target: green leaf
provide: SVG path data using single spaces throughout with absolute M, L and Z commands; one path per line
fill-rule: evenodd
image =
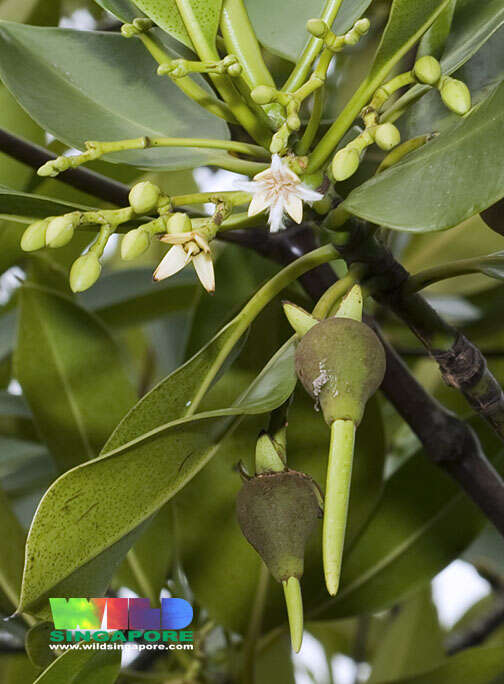
M 126 39 L 115 34 L 52 28 L 41 28 L 1 22 L 0 27 L 0 73 L 5 83 L 20 103 L 40 125 L 70 146 L 82 149 L 86 140 L 102 140 L 109 141 L 147 136 L 191 137 L 196 130 L 200 137 L 224 139 L 230 137 L 226 124 L 200 108 L 180 91 L 171 79 L 157 77 L 155 63 L 139 41 Z M 110 161 L 120 161 L 145 168 L 168 169 L 191 168 L 205 163 L 211 153 L 185 148 L 159 148 L 150 150 L 123 152 L 106 157 Z M 201 78 L 197 78 L 198 83 L 210 91 Z
M 268 412 L 280 405 L 288 398 L 294 387 L 293 345 L 289 343 L 278 353 L 234 406 L 172 421 L 143 434 L 137 431 L 133 441 L 67 473 L 58 479 L 46 493 L 39 506 L 28 537 L 27 554 L 21 601 L 23 609 L 35 605 L 58 585 L 60 596 L 76 596 L 82 588 L 78 581 L 67 582 L 66 591 L 70 594 L 61 591 L 63 582 L 109 549 L 134 531 L 183 487 L 218 451 L 222 438 L 235 427 L 243 415 Z
M 445 47 L 446 41 L 450 33 L 455 8 L 457 4 L 457 0 L 451 0 L 448 4 L 425 34 L 420 42 L 416 57 L 418 60 L 421 56 L 428 55 L 433 56 L 438 59 L 442 56 Z
M 121 659 L 121 651 L 107 650 L 99 651 L 80 648 L 66 652 L 56 660 L 35 680 L 33 684 L 114 684 L 119 674 Z
M 86 210 L 91 208 L 86 206 L 61 201 L 50 197 L 18 191 L 8 187 L 0 185 L 0 214 L 11 215 L 34 218 L 44 218 L 51 215 L 58 215 L 70 212 L 76 210 Z
M 291 656 L 291 646 L 289 638 L 285 634 L 281 634 L 273 640 L 255 656 L 255 665 L 254 680 L 256 684 L 295 684 L 294 668 Z
M 497 252 L 478 259 L 478 270 L 483 274 L 500 280 L 504 279 L 504 252 Z
M 446 229 L 456 225 L 493 204 L 501 198 L 504 192 L 504 168 L 501 163 L 504 152 L 504 143 L 501 133 L 504 117 L 504 81 L 480 106 L 476 108 L 456 126 L 410 155 L 406 159 L 352 191 L 343 205 L 349 212 L 371 221 L 394 229 L 412 232 L 423 232 Z M 485 173 L 475 173 L 478 168 L 485 169 Z
M 372 672 L 368 682 L 372 684 L 401 677 L 410 676 L 423 671 L 427 662 L 432 667 L 436 666 L 446 659 L 443 647 L 444 634 L 440 626 L 436 609 L 432 600 L 430 586 L 427 585 L 401 605 L 398 612 L 390 618 L 390 623 L 387 627 L 371 662 Z
M 483 527 L 483 516 L 452 479 L 427 460 L 421 451 L 396 471 L 386 483 L 383 496 L 367 526 L 344 559 L 340 593 L 334 599 L 322 602 L 315 610 L 315 617 L 345 617 L 358 614 L 363 611 L 372 612 L 384 609 L 431 578 L 466 548 Z M 477 423 L 478 435 L 483 441 L 488 457 L 494 461 L 501 453 L 501 445 L 485 427 Z
M 245 0 L 246 8 L 255 31 L 261 43 L 272 52 L 292 62 L 296 61 L 301 53 L 305 44 L 310 37 L 306 29 L 306 24 L 309 19 L 319 17 L 322 12 L 325 3 L 321 0 L 289 0 L 288 4 L 281 2 L 270 2 L 266 0 Z M 334 32 L 338 34 L 345 33 L 364 12 L 371 3 L 371 0 L 343 0 L 333 27 Z
M 36 677 L 39 670 L 33 667 L 27 656 L 22 654 L 0 654 L 0 680 L 5 684 L 13 684 L 33 682 Z
M 135 394 L 124 372 L 116 346 L 106 330 L 96 318 L 65 297 L 32 284 L 27 284 L 21 289 L 18 343 L 15 352 L 16 374 L 41 435 L 48 445 L 61 470 L 66 469 L 96 456 L 116 424 L 135 401 Z
M 7 498 L 2 489 L 0 489 L 0 557 L 2 561 L 0 568 L 0 589 L 8 599 L 11 605 L 15 607 L 18 601 L 24 562 L 25 533 L 13 512 Z
M 188 47 L 194 50 L 193 45 L 179 11 L 176 0 L 165 0 L 161 3 L 154 0 L 134 0 L 134 4 L 156 24 L 166 32 Z M 217 14 L 217 26 L 219 16 Z M 196 3 L 200 5 L 205 3 Z M 220 2 L 219 4 L 219 13 L 220 11 Z M 213 39 L 215 40 L 215 33 Z
M 125 23 L 131 22 L 140 15 L 134 4 L 129 0 L 93 0 L 99 5 Z
M 13 395 L 5 391 L 0 391 L 0 435 L 6 435 L 21 436 L 30 439 L 35 438 L 35 432 L 31 413 L 23 398 L 19 396 Z
M 30 660 L 35 667 L 42 668 L 47 668 L 52 663 L 56 656 L 55 652 L 50 649 L 49 644 L 50 633 L 54 628 L 54 624 L 50 622 L 42 622 L 35 625 L 27 632 L 25 640 L 25 648 Z
M 502 648 L 472 648 L 457 655 L 453 656 L 444 664 L 416 676 L 392 680 L 380 680 L 379 684 L 462 684 L 466 682 L 472 684 L 490 684 L 496 676 L 504 672 L 504 665 L 502 655 Z

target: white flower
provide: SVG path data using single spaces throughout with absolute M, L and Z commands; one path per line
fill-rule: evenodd
M 195 233 L 185 233 L 166 235 L 161 238 L 162 242 L 174 243 L 158 266 L 153 277 L 155 281 L 162 280 L 182 270 L 191 261 L 199 279 L 205 289 L 210 293 L 215 292 L 215 281 L 214 270 L 210 248 L 205 239 Z
M 236 183 L 236 187 L 244 191 L 254 193 L 249 206 L 248 215 L 253 217 L 269 207 L 269 224 L 272 232 L 276 232 L 283 228 L 283 216 L 285 211 L 297 224 L 301 222 L 303 214 L 303 202 L 313 202 L 322 199 L 323 195 L 311 189 L 307 185 L 303 184 L 298 176 L 289 167 L 278 154 L 274 154 L 269 168 L 257 174 L 252 181 Z

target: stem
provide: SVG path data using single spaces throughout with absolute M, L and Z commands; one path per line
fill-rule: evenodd
M 210 78 L 238 121 L 247 132 L 259 143 L 268 150 L 271 138 L 269 130 L 261 123 L 244 101 L 228 76 L 210 74 Z M 195 14 L 190 0 L 175 0 L 185 26 L 200 59 L 204 61 L 220 60 L 216 46 L 210 42 L 203 31 Z
M 412 294 L 434 283 L 450 278 L 469 274 L 480 273 L 481 257 L 474 257 L 446 263 L 424 270 L 410 277 L 406 283 L 403 289 L 404 294 Z
M 221 192 L 192 193 L 183 195 L 171 196 L 170 201 L 173 206 L 179 206 L 191 204 L 195 204 L 214 203 L 221 200 L 226 202 L 233 206 L 245 205 L 249 203 L 251 197 L 250 193 L 242 191 L 225 191 Z
M 64 172 L 58 180 L 81 191 L 118 206 L 128 204 L 129 187 L 102 175 L 87 169 L 77 169 Z M 42 147 L 27 141 L 0 128 L 0 151 L 36 170 L 48 162 L 56 160 L 56 156 Z
M 231 123 L 236 123 L 236 119 L 228 105 L 211 96 L 211 94 L 194 82 L 190 77 L 186 76 L 178 79 L 171 80 L 189 97 L 211 113 Z M 166 52 L 160 48 L 152 38 L 144 33 L 142 33 L 138 36 L 146 48 L 159 65 L 168 64 L 173 61 Z
M 291 639 L 292 648 L 297 653 L 300 651 L 303 637 L 303 604 L 299 579 L 293 576 L 282 582 L 287 610 Z
M 257 641 L 260 635 L 269 581 L 269 573 L 265 564 L 261 561 L 259 576 L 255 597 L 243 651 L 243 684 L 254 684 L 254 672 L 255 656 Z
M 208 160 L 205 165 L 207 166 L 221 168 L 236 173 L 242 174 L 251 177 L 268 168 L 269 164 L 244 160 L 228 155 L 224 155 Z
M 307 154 L 315 138 L 319 128 L 322 116 L 324 103 L 325 89 L 322 87 L 315 92 L 313 100 L 313 108 L 306 128 L 296 150 L 297 154 L 301 156 Z
M 345 535 L 350 490 L 355 434 L 355 426 L 353 422 L 348 420 L 335 420 L 331 426 L 331 436 L 327 472 L 323 527 L 323 560 L 326 585 L 330 595 L 334 596 L 338 591 Z
M 313 63 L 324 45 L 322 39 L 311 36 L 282 90 L 289 92 L 295 91 L 305 82 Z M 342 0 L 327 0 L 321 15 L 321 19 L 331 28 L 334 22 L 340 7 Z
M 227 51 L 237 57 L 243 69 L 243 77 L 250 89 L 260 85 L 266 85 L 275 87 L 275 83 L 263 59 L 261 50 L 246 10 L 242 0 L 224 0 L 221 15 L 221 29 Z
M 201 384 L 199 390 L 186 414 L 188 416 L 193 415 L 197 409 L 200 401 L 214 380 L 215 374 L 222 366 L 235 345 L 261 311 L 286 287 L 299 277 L 308 271 L 320 265 L 338 258 L 338 253 L 332 245 L 326 245 L 304 255 L 284 268 L 260 288 L 239 313 L 227 326 L 234 328 L 232 334 L 225 340 L 213 365 L 215 373 L 207 373 L 205 380 Z

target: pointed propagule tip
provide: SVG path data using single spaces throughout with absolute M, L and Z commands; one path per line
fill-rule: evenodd
M 329 595 L 333 597 L 337 595 L 339 588 L 340 577 L 339 572 L 326 570 L 325 575 L 325 579 L 326 585 Z
M 303 638 L 303 607 L 300 583 L 298 579 L 292 576 L 282 582 L 286 604 L 292 645 L 293 650 L 297 653 L 300 651 Z
M 336 317 L 345 318 L 349 318 L 358 321 L 362 321 L 363 305 L 363 300 L 361 287 L 356 283 L 345 296 L 341 302 L 335 314 Z
M 273 441 L 268 433 L 264 432 L 259 437 L 256 444 L 255 459 L 255 464 L 256 474 L 259 474 L 269 472 L 281 472 L 285 470 L 285 464 L 278 453 Z
M 319 322 L 318 319 L 313 316 L 302 308 L 288 301 L 284 301 L 282 304 L 284 312 L 289 323 L 300 338 L 304 336 L 307 332 Z

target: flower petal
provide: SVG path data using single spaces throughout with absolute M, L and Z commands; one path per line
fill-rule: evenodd
M 283 228 L 283 212 L 284 210 L 282 198 L 278 198 L 270 207 L 269 216 L 269 223 L 271 232 L 277 232 Z
M 284 206 L 285 210 L 294 221 L 299 224 L 302 220 L 303 214 L 303 204 L 301 198 L 295 194 L 291 192 L 284 198 Z
M 215 282 L 214 269 L 211 254 L 201 252 L 193 257 L 192 261 L 197 275 L 202 285 L 209 293 L 213 293 L 215 290 Z
M 248 208 L 248 216 L 253 216 L 258 214 L 265 210 L 269 206 L 270 202 L 266 191 L 262 190 L 254 194 Z
M 182 246 L 178 245 L 174 245 L 167 253 L 158 266 L 154 273 L 153 278 L 156 281 L 162 280 L 173 275 L 182 269 L 187 263 L 188 257 Z
M 236 180 L 233 184 L 233 188 L 246 192 L 254 193 L 261 189 L 261 185 L 254 181 Z
M 307 202 L 313 202 L 321 200 L 323 198 L 323 194 L 311 189 L 306 185 L 302 183 L 297 186 L 295 191 L 298 196 L 303 200 Z

